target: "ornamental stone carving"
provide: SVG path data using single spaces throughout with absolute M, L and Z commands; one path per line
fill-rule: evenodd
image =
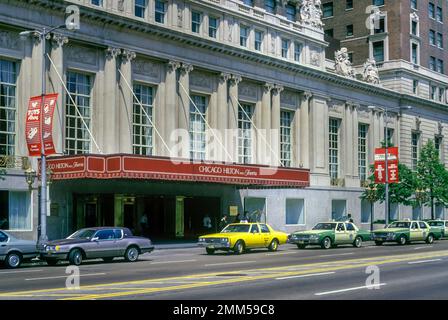
M 169 72 L 174 72 L 179 68 L 181 67 L 181 63 L 177 61 L 171 60 L 168 63 L 168 68 Z
M 284 90 L 284 86 L 283 85 L 275 84 L 274 88 L 273 89 L 273 94 L 278 95 L 280 95 L 283 90 Z
M 443 131 L 444 127 L 442 122 L 440 120 L 438 123 L 438 134 L 439 136 L 443 136 Z
M 310 91 L 304 91 L 302 95 L 303 99 L 306 101 L 310 100 L 313 96 L 312 92 Z
M 263 87 L 265 93 L 270 93 L 273 88 L 274 88 L 274 84 L 272 83 L 265 83 Z
M 366 59 L 368 60 L 364 63 L 363 76 L 363 80 L 369 83 L 374 84 L 379 84 L 380 82 L 378 69 L 376 65 L 376 61 L 373 59 Z
M 242 79 L 241 75 L 231 75 L 230 80 L 230 84 L 233 85 L 238 85 L 242 80 Z
M 356 77 L 355 72 L 349 59 L 347 48 L 344 47 L 339 50 L 335 52 L 335 72 L 340 75 L 351 78 L 355 78 Z
M 301 22 L 304 24 L 310 25 L 313 27 L 321 29 L 323 28 L 322 15 L 321 4 L 321 0 L 302 0 L 299 8 Z
M 63 46 L 63 45 L 68 43 L 68 37 L 64 36 L 60 34 L 53 34 L 51 38 L 51 40 L 52 48 L 55 49 Z
M 115 59 L 121 52 L 121 50 L 117 48 L 109 47 L 104 51 L 106 52 L 106 56 L 107 60 Z
M 221 83 L 227 83 L 228 79 L 229 81 L 231 77 L 231 74 L 224 72 L 222 72 L 219 77 L 220 84 Z
M 122 49 L 120 55 L 123 63 L 124 62 L 129 62 L 135 59 L 136 57 L 136 53 L 133 51 L 125 49 Z
M 188 63 L 182 63 L 180 68 L 182 75 L 187 75 L 194 69 L 193 65 L 192 65 Z

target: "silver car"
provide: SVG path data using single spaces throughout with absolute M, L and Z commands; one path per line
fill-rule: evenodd
M 4 263 L 6 267 L 11 268 L 15 268 L 19 267 L 21 263 L 25 260 L 30 260 L 37 257 L 38 253 L 37 251 L 36 242 L 32 241 L 18 239 L 14 237 L 6 232 L 0 230 L 0 262 Z
M 141 237 L 133 236 L 131 232 L 128 228 L 116 227 L 99 227 L 95 228 L 87 228 L 79 230 L 65 239 L 51 241 L 44 245 L 40 250 L 40 259 L 46 261 L 48 265 L 56 265 L 59 260 L 67 260 L 74 265 L 80 265 L 84 259 L 94 259 L 101 258 L 106 262 L 111 261 L 116 257 L 124 257 L 127 261 L 132 262 L 137 261 L 140 254 L 150 252 L 154 250 L 151 240 Z

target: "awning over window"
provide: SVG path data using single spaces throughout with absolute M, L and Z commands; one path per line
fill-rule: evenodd
M 132 155 L 118 154 L 116 155 L 86 155 L 55 157 L 47 158 L 47 165 L 52 171 L 51 180 L 88 179 L 143 179 L 173 181 L 202 182 L 241 185 L 300 187 L 309 187 L 309 170 L 305 169 L 232 164 L 205 162 L 193 162 L 188 160 Z

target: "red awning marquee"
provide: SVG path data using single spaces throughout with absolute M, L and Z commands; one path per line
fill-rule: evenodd
M 47 165 L 52 171 L 51 180 L 88 179 L 145 179 L 171 181 L 204 182 L 240 185 L 275 186 L 296 187 L 309 187 L 309 170 L 304 169 L 247 165 L 195 162 L 184 162 L 167 158 L 120 154 L 118 155 L 89 155 L 54 157 L 47 158 Z

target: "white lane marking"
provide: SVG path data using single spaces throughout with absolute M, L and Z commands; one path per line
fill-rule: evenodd
M 41 272 L 44 270 L 38 269 L 34 269 L 32 270 L 26 270 L 14 271 L 10 271 L 0 272 L 0 274 L 4 274 L 21 273 L 26 273 L 37 272 Z
M 178 260 L 166 261 L 152 262 L 149 264 L 162 264 L 175 263 L 190 262 L 194 262 L 198 260 L 192 259 L 188 260 Z
M 30 281 L 45 280 L 54 279 L 63 278 L 67 278 L 68 276 L 69 275 L 65 275 L 63 276 L 45 277 L 37 278 L 33 278 L 25 279 L 25 281 Z M 93 276 L 106 275 L 106 273 L 95 273 L 93 274 L 81 274 L 78 276 L 82 277 Z
M 328 257 L 341 256 L 352 255 L 355 253 L 351 252 L 349 253 L 335 254 L 325 255 L 321 255 L 317 257 Z
M 258 261 L 239 261 L 237 262 L 220 263 L 212 264 L 205 264 L 204 266 L 208 267 L 209 266 L 217 266 L 226 265 L 241 264 L 254 263 Z
M 417 264 L 426 263 L 440 261 L 443 259 L 432 259 L 430 260 L 422 260 L 418 261 L 408 262 L 408 264 Z
M 264 255 L 268 256 L 281 255 L 291 254 L 295 254 L 299 252 L 298 249 L 297 251 L 289 252 L 286 251 L 274 253 L 268 253 Z
M 284 280 L 288 279 L 301 278 L 317 276 L 328 275 L 336 273 L 334 272 L 324 272 L 326 273 L 322 273 L 308 274 L 304 275 L 290 276 L 286 277 L 276 278 L 276 280 Z
M 317 296 L 327 295 L 332 294 L 340 293 L 352 291 L 364 289 L 369 289 L 375 286 L 372 285 L 368 285 L 370 286 L 365 286 L 350 288 L 337 290 L 324 292 L 316 293 L 314 294 Z M 387 284 L 385 283 L 381 283 L 377 285 L 376 286 L 384 286 Z
M 432 248 L 434 246 L 427 246 L 423 247 L 419 247 L 413 249 L 415 250 L 424 249 L 428 248 Z

